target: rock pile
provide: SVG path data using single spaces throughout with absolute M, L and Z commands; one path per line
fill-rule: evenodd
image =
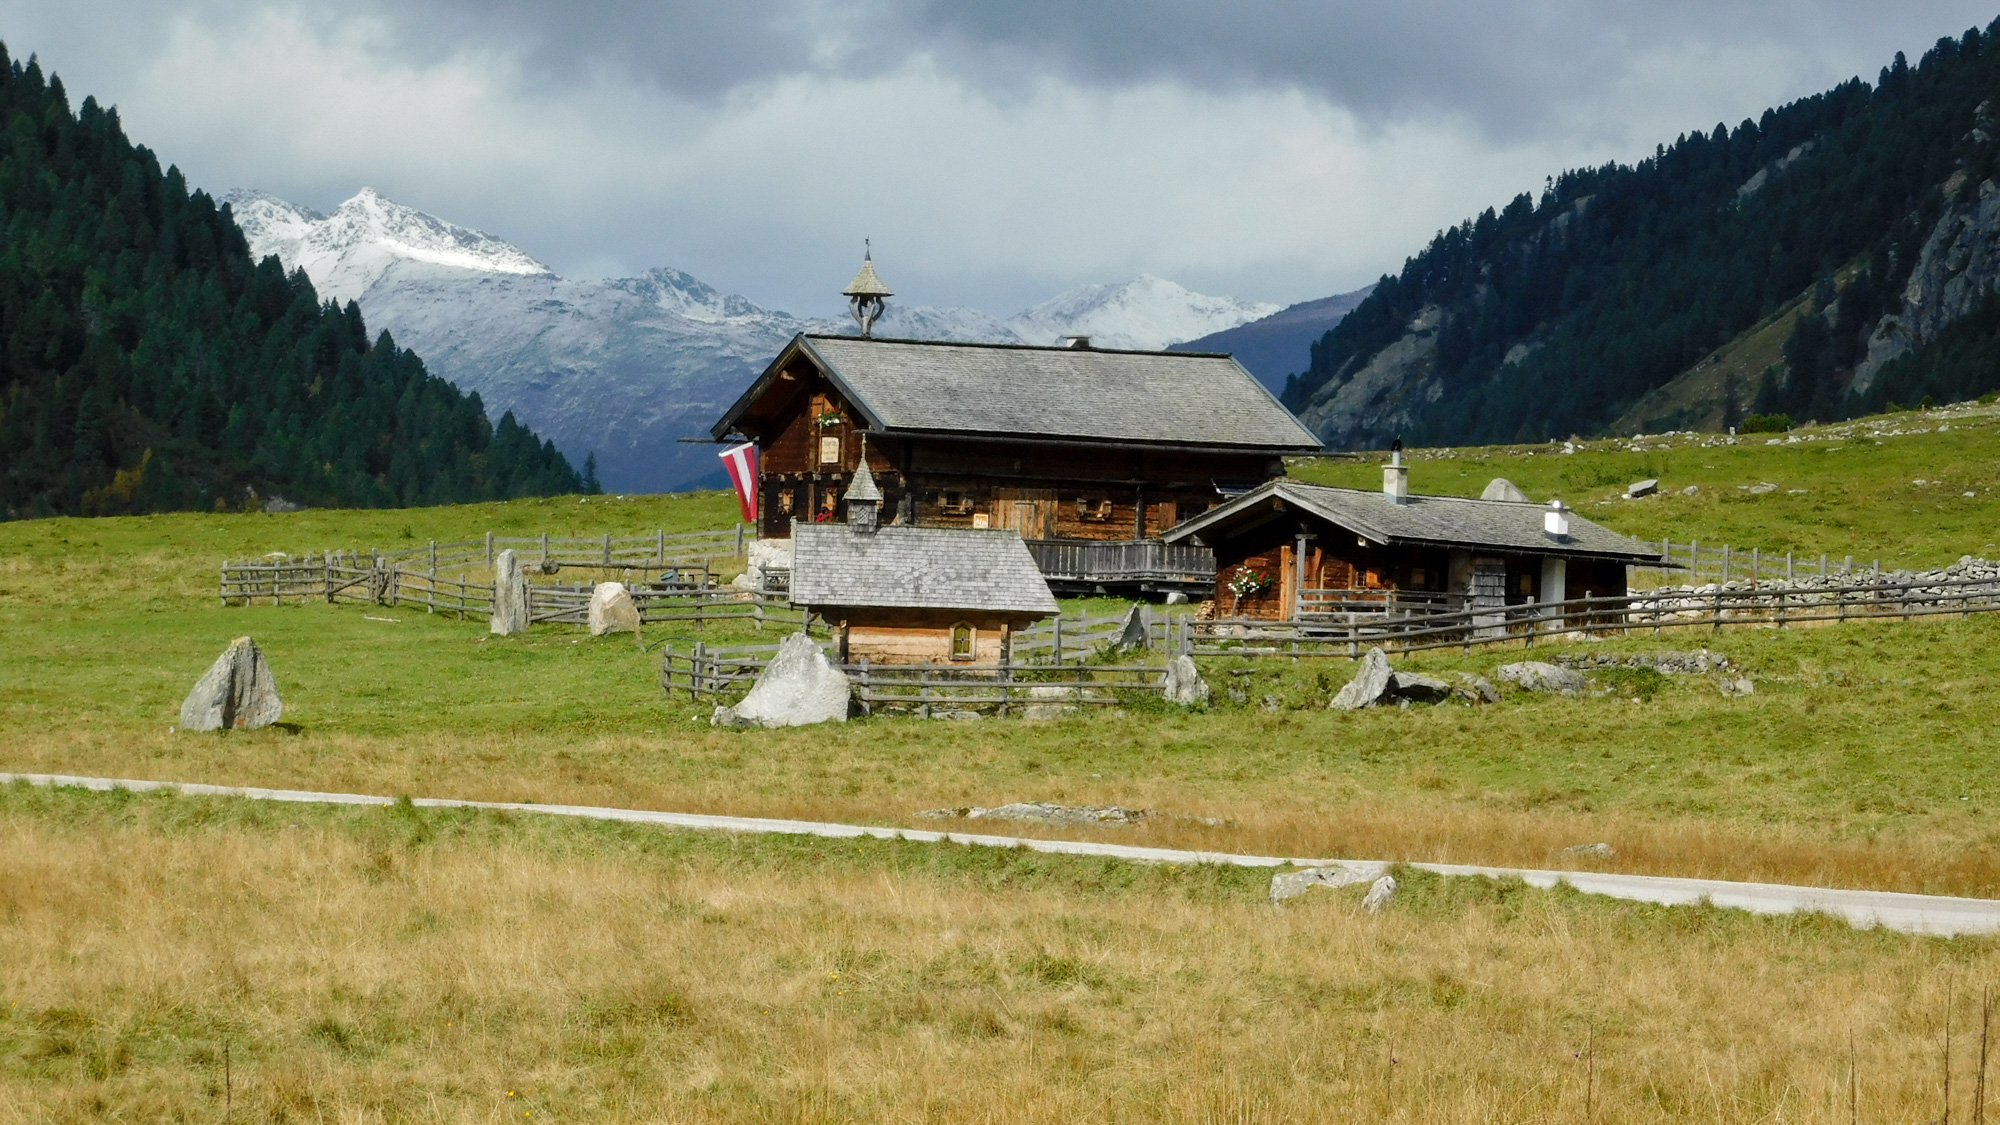
M 1046 802 L 1017 802 L 991 808 L 977 807 L 939 808 L 919 811 L 914 815 L 926 819 L 1002 820 L 1034 823 L 1065 827 L 1078 826 L 1125 826 L 1137 824 L 1155 815 L 1151 810 L 1125 808 L 1117 805 L 1093 806 L 1067 806 Z
M 1470 703 L 1493 703 L 1499 700 L 1498 690 L 1484 678 L 1463 673 L 1455 673 L 1456 684 L 1421 674 L 1393 669 L 1381 647 L 1371 647 L 1363 657 L 1354 677 L 1331 701 L 1330 708 L 1338 710 L 1356 710 L 1370 706 L 1442 703 L 1454 699 Z
M 1776 598 L 1783 594 L 1786 606 L 1794 609 L 1832 603 L 1833 598 L 1820 593 L 1845 588 L 1878 588 L 1884 597 L 1921 604 L 1954 604 L 1967 595 L 1966 587 L 1946 585 L 1960 583 L 1991 583 L 1990 587 L 1972 586 L 1971 593 L 1975 599 L 2000 599 L 2000 563 L 1967 555 L 1948 567 L 1934 569 L 1799 575 L 1790 579 L 1732 580 L 1728 582 L 1666 587 L 1640 592 L 1632 608 L 1635 613 L 1685 613 L 1693 617 L 1712 612 L 1714 603 L 1703 599 L 1718 593 L 1761 593 Z M 1724 610 L 1754 604 L 1741 598 L 1732 598 Z
M 1554 662 L 1570 669 L 1587 669 L 1607 667 L 1645 667 L 1670 675 L 1703 675 L 1715 672 L 1733 671 L 1735 666 L 1727 656 L 1702 648 L 1691 651 L 1665 651 L 1620 655 L 1599 653 L 1559 654 L 1553 658 Z

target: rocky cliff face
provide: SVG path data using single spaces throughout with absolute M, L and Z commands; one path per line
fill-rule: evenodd
M 1970 189 L 1961 174 L 1945 185 L 1946 196 L 1954 200 L 1929 234 L 1902 294 L 1901 308 L 1884 316 L 1870 335 L 1866 357 L 1857 368 L 1850 386 L 1855 393 L 1867 392 L 1883 365 L 1935 339 L 1949 324 L 1973 310 L 1988 293 L 2000 287 L 2000 185 L 1989 179 Z
M 1380 447 L 1413 425 L 1418 411 L 1441 396 L 1443 388 L 1436 371 L 1439 333 L 1445 314 L 1436 304 L 1424 307 L 1408 324 L 1404 335 L 1379 351 L 1357 369 L 1320 387 L 1300 413 L 1301 420 L 1332 449 Z

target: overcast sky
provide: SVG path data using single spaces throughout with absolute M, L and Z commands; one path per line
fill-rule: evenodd
M 1153 272 L 1203 291 L 1285 303 L 1351 289 L 1396 268 L 1436 230 L 1577 165 L 1638 158 L 1684 131 L 1738 121 L 1926 47 L 2000 14 L 1996 0 L 1682 0 L 1672 3 L 1607 0 L 1026 0 L 957 4 L 907 0 L 771 0 L 755 3 L 349 0 L 345 3 L 101 0 L 0 0 L 0 36 L 17 56 L 35 52 L 72 90 L 118 106 L 130 133 L 212 191 L 251 186 L 326 211 L 366 184 L 395 200 L 504 237 L 570 276 L 618 276 L 670 264 L 767 306 L 830 314 L 869 236 L 882 274 L 908 303 L 973 305 L 1001 315 L 1073 285 Z

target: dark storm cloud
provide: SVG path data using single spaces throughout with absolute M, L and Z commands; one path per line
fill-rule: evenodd
M 1269 87 L 1302 89 L 1378 122 L 1441 114 L 1464 117 L 1497 136 L 1541 133 L 1622 80 L 1640 60 L 1681 52 L 1763 51 L 1781 57 L 1848 63 L 1865 78 L 1897 49 L 1919 52 L 1936 39 L 1991 20 L 1993 0 L 1884 4 L 1876 0 L 1684 0 L 1678 3 L 1535 0 L 1500 5 L 1486 0 L 1235 0 L 1009 0 L 1005 3 L 875 0 L 727 5 L 630 1 L 556 5 L 525 0 L 405 0 L 380 10 L 409 29 L 404 42 L 416 51 L 443 51 L 470 40 L 523 52 L 538 75 L 568 82 L 613 69 L 685 96 L 712 97 L 780 75 L 814 71 L 852 77 L 878 73 L 925 54 L 996 94 L 1049 75 L 1085 86 L 1111 87 L 1160 82 L 1220 90 Z

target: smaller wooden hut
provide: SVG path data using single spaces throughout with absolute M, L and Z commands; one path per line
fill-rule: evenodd
M 792 602 L 827 621 L 836 630 L 843 659 L 888 663 L 1002 664 L 1010 662 L 1013 631 L 1058 612 L 1057 602 L 1021 537 L 1014 531 L 880 525 L 881 496 L 864 456 L 846 493 L 847 523 L 797 524 L 793 529 Z
M 1399 455 L 1386 469 L 1383 492 L 1321 486 L 1275 479 L 1166 533 L 1166 542 L 1197 542 L 1213 548 L 1217 560 L 1216 615 L 1287 621 L 1368 607 L 1398 612 L 1479 610 L 1626 594 L 1628 565 L 1660 562 L 1659 550 L 1586 520 L 1562 505 L 1410 494 L 1407 469 Z

